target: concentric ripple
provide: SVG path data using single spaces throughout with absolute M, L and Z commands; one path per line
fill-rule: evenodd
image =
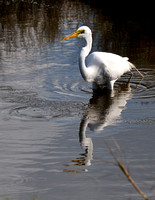
M 145 78 L 142 78 L 136 73 L 135 72 L 130 81 L 130 87 L 132 91 L 133 95 L 133 98 L 140 99 L 146 99 L 150 98 L 154 99 L 155 97 L 155 80 L 154 82 L 155 73 L 153 69 L 143 68 L 142 69 L 138 69 L 143 73 L 144 77 Z M 118 84 L 121 84 L 122 80 L 123 82 L 127 82 L 127 76 L 126 74 L 119 82 L 118 80 Z
M 18 90 L 5 90 L 5 93 L 3 90 L 3 98 L 6 102 L 10 104 L 11 102 L 11 106 L 6 106 L 6 107 L 3 111 L 3 115 L 4 115 L 6 119 L 11 118 L 25 120 L 38 120 L 36 121 L 43 120 L 49 120 L 53 118 L 60 117 L 71 117 L 79 115 L 81 115 L 85 106 L 84 103 L 83 103 L 79 101 L 75 101 L 71 99 L 70 101 L 65 101 L 51 100 L 43 98 L 40 98 L 37 94 L 30 91 Z M 14 102 L 13 106 L 12 102 Z
M 80 115 L 84 112 L 85 108 L 89 101 L 92 96 L 92 88 L 90 83 L 87 83 L 80 78 L 73 78 L 73 81 L 69 76 L 65 76 L 64 80 L 60 79 L 52 79 L 51 82 L 45 82 L 44 90 L 48 91 L 49 97 L 45 98 L 39 97 L 38 94 L 30 91 L 22 90 L 14 90 L 7 87 L 1 87 L 1 94 L 3 91 L 3 99 L 8 102 L 15 102 L 15 106 L 5 110 L 7 116 L 12 118 L 26 120 L 49 120 L 56 117 L 73 116 Z M 137 99 L 152 99 L 151 102 L 155 97 L 155 91 L 154 72 L 153 70 L 144 68 L 146 69 L 141 69 L 141 71 L 144 75 L 144 80 L 136 74 L 134 74 L 129 83 L 130 88 L 133 95 L 132 98 Z M 120 87 L 123 84 L 128 84 L 129 74 L 125 74 L 121 79 L 116 82 L 115 87 L 116 88 Z
M 78 100 L 83 101 L 84 99 L 88 100 L 88 98 L 90 98 L 92 94 L 92 89 L 91 84 L 86 82 L 81 79 L 76 79 L 76 81 L 73 77 L 73 80 L 71 80 L 68 78 L 62 82 L 62 80 L 53 80 L 52 84 L 51 82 L 46 83 L 45 88 L 49 93 L 50 91 L 50 95 L 53 95 L 56 99 L 56 94 L 58 95 L 58 99 L 66 99 L 70 100 L 70 99 L 74 100 Z
M 17 107 L 14 108 L 9 111 L 9 116 L 17 119 L 28 120 L 38 120 L 36 121 L 49 120 L 54 118 L 63 117 L 72 117 L 77 115 L 81 115 L 83 112 L 84 104 L 77 102 L 69 101 L 71 102 L 57 101 L 44 101 L 40 99 L 40 101 L 39 99 L 41 105 L 36 106 L 30 105 L 25 106 Z

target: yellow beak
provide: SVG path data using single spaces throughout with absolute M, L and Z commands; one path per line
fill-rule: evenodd
M 64 41 L 78 36 L 79 34 L 79 32 L 77 31 L 72 34 L 68 36 L 61 40 L 62 41 Z

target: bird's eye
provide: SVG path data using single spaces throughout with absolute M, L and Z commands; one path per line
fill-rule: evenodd
M 79 34 L 77 35 L 81 34 L 84 34 L 85 32 L 85 30 L 78 30 L 75 32 Z
M 79 33 L 84 34 L 85 32 L 85 30 L 81 30 L 81 32 Z

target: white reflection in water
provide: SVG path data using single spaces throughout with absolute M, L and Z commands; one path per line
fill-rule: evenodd
M 92 98 L 89 103 L 85 113 L 80 124 L 79 133 L 79 140 L 81 144 L 81 146 L 85 149 L 85 153 L 83 159 L 83 165 L 87 166 L 91 165 L 91 161 L 93 158 L 93 144 L 92 139 L 87 137 L 86 134 L 86 130 L 88 126 L 92 131 L 101 131 L 107 126 L 115 124 L 120 117 L 122 112 L 126 105 L 128 100 L 132 97 L 132 95 L 129 83 L 125 86 L 124 84 L 120 86 L 112 92 L 106 90 L 99 94 L 94 94 Z

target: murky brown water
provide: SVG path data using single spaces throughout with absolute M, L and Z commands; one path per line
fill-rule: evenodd
M 133 178 L 140 188 L 153 200 L 155 195 L 155 113 L 154 109 L 155 101 L 155 42 L 152 25 L 148 18 L 144 18 L 128 15 L 121 18 L 116 13 L 112 14 L 91 4 L 80 1 L 61 1 L 19 1 L 0 3 L 0 199 L 18 200 L 41 199 L 52 200 L 85 199 L 94 200 L 101 199 L 114 200 L 142 199 L 121 172 L 107 148 L 105 142 L 115 148 L 113 138 L 119 143 L 123 153 L 123 159 Z M 91 85 L 83 81 L 78 68 L 78 57 L 80 49 L 83 44 L 82 40 L 74 39 L 61 43 L 62 38 L 77 29 L 80 25 L 88 25 L 93 31 L 93 50 L 113 52 L 129 58 L 146 77 L 142 80 L 136 73 L 127 85 L 130 74 L 126 74 L 116 82 L 114 93 L 92 94 Z

